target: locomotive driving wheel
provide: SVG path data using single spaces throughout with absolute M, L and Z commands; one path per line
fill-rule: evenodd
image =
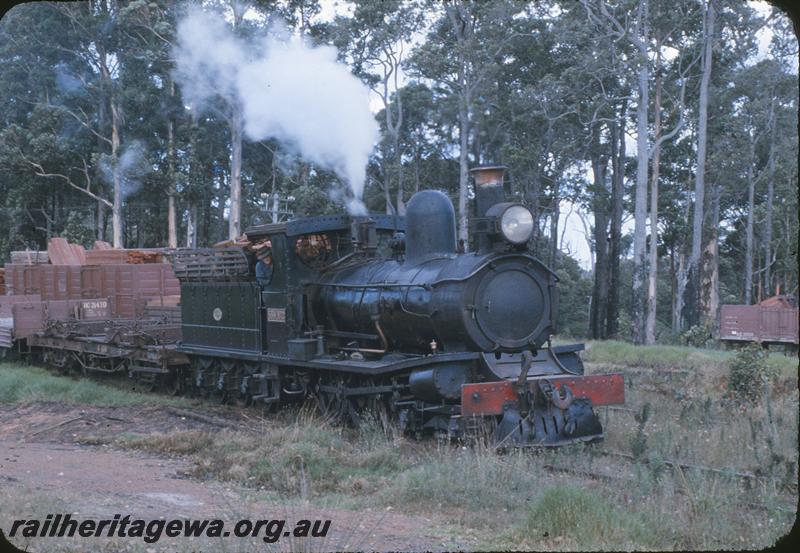
M 345 385 L 343 378 L 326 382 L 320 382 L 317 387 L 314 396 L 317 406 L 325 422 L 330 423 L 337 423 L 345 421 L 348 410 L 347 405 L 349 401 L 344 393 Z
M 322 381 L 318 383 L 314 396 L 318 408 L 326 422 L 345 423 L 357 428 L 361 427 L 366 421 L 374 421 L 385 432 L 389 430 L 391 425 L 386 399 L 378 393 L 353 395 L 347 394 L 348 388 L 362 388 L 375 386 L 373 379 L 360 380 L 353 382 L 351 378 L 340 377 L 336 380 Z
M 354 400 L 347 394 L 347 390 L 351 385 L 351 379 L 348 377 L 339 377 L 333 380 L 319 382 L 315 396 L 319 409 L 322 414 L 325 421 L 332 423 L 348 423 L 357 428 L 360 424 L 361 420 L 357 412 L 357 406 Z

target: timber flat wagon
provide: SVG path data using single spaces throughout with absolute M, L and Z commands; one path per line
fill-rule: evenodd
M 159 375 L 173 372 L 175 366 L 187 363 L 186 357 L 174 350 L 180 337 L 179 284 L 162 253 L 101 249 L 83 252 L 81 247 L 55 238 L 50 247 L 51 252 L 12 252 L 12 262 L 4 266 L 6 294 L 0 296 L 0 356 L 29 356 L 65 372 L 73 367 L 85 374 L 92 372 L 110 373 L 122 372 L 154 384 Z

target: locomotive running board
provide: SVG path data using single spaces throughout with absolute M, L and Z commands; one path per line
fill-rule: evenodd
M 540 348 L 532 359 L 532 363 L 528 372 L 528 376 L 547 375 L 559 376 L 567 373 L 574 375 L 583 375 L 584 367 L 578 353 L 584 349 L 584 344 L 570 344 L 565 345 Z M 491 353 L 481 353 L 482 366 L 488 381 L 516 379 L 519 375 L 522 357 L 522 353 L 505 353 L 498 355 Z

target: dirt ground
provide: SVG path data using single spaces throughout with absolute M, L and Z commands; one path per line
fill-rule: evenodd
M 0 405 L 0 527 L 8 532 L 13 518 L 44 517 L 47 513 L 70 512 L 76 518 L 111 518 L 117 513 L 147 520 L 162 518 L 221 518 L 229 526 L 241 519 L 288 519 L 287 526 L 299 519 L 332 519 L 331 532 L 326 538 L 286 539 L 273 544 L 232 537 L 210 541 L 206 538 L 161 539 L 157 544 L 149 545 L 136 538 L 95 538 L 91 541 L 48 538 L 11 540 L 18 546 L 29 546 L 31 551 L 85 550 L 206 551 L 270 550 L 275 551 L 353 550 L 439 550 L 470 549 L 469 538 L 442 535 L 440 522 L 386 511 L 322 509 L 295 501 L 285 502 L 258 491 L 216 481 L 201 481 L 187 477 L 191 467 L 190 461 L 119 449 L 100 444 L 123 433 L 142 434 L 194 429 L 207 430 L 226 426 L 243 427 L 249 422 L 240 414 L 215 415 L 205 420 L 194 418 L 195 413 L 163 406 L 141 407 L 90 407 L 37 402 L 17 405 Z M 19 502 L 12 513 L 3 508 L 3 497 L 26 498 L 27 512 L 19 512 Z

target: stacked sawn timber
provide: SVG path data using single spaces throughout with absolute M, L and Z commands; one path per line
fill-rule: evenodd
M 66 239 L 59 237 L 53 237 L 48 244 L 48 254 L 51 264 L 56 265 L 82 265 L 86 264 L 86 254 L 85 250 L 81 245 L 69 243 Z
M 10 255 L 12 264 L 23 265 L 27 265 L 46 264 L 50 262 L 47 251 L 36 251 L 27 250 L 23 251 L 12 251 Z

